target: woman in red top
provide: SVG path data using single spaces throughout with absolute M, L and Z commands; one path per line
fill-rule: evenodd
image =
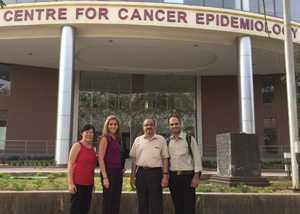
M 71 201 L 71 207 L 70 214 L 85 214 L 89 212 L 90 206 L 94 184 L 94 172 L 96 165 L 97 160 L 95 151 L 92 145 L 95 133 L 95 128 L 91 125 L 88 124 L 83 127 L 80 134 L 80 140 L 73 144 L 70 152 L 68 164 L 68 178 L 69 190 L 72 194 Z

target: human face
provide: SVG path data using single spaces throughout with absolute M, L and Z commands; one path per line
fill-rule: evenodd
M 154 131 L 155 125 L 153 120 L 151 119 L 146 119 L 143 124 L 143 127 L 144 133 L 146 136 L 150 136 L 154 135 Z
M 173 135 L 178 135 L 181 131 L 181 124 L 178 118 L 174 117 L 171 117 L 169 120 L 169 126 L 170 130 Z
M 117 132 L 119 127 L 118 123 L 116 119 L 111 119 L 108 123 L 108 132 L 113 135 L 115 135 Z
M 93 141 L 94 137 L 94 131 L 93 129 L 89 129 L 87 130 L 86 130 L 81 133 L 82 139 L 82 141 L 89 143 L 91 143 Z

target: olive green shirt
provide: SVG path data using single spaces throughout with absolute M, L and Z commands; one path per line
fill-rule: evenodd
M 202 171 L 202 159 L 201 155 L 200 148 L 195 139 L 192 135 L 191 140 L 191 148 L 193 156 L 193 159 L 191 156 L 189 151 L 188 144 L 186 141 L 186 133 L 182 132 L 181 132 L 177 140 L 174 135 L 170 137 L 169 147 L 170 165 L 170 170 L 173 171 L 194 170 L 192 171 L 197 172 Z

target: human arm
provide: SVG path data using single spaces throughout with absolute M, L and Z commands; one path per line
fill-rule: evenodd
M 162 164 L 163 176 L 162 178 L 161 185 L 163 188 L 168 186 L 169 178 L 169 153 L 167 143 L 164 139 L 164 141 L 162 145 L 161 155 L 162 157 Z
M 193 136 L 191 139 L 191 148 L 193 155 L 194 174 L 194 175 L 191 182 L 191 187 L 196 188 L 199 184 L 202 168 L 202 157 L 199 144 L 197 143 L 195 138 Z
M 133 190 L 134 189 L 136 188 L 136 182 L 135 184 L 136 176 L 136 172 L 137 168 L 136 161 L 136 146 L 139 138 L 136 138 L 131 148 L 129 153 L 129 157 L 130 157 L 132 162 L 131 163 L 131 171 L 130 180 L 130 184 Z
M 109 188 L 109 180 L 107 176 L 105 163 L 104 158 L 106 153 L 107 147 L 108 142 L 106 137 L 102 137 L 100 140 L 99 145 L 99 152 L 98 159 L 100 171 L 101 174 L 103 179 L 103 185 L 105 188 Z
M 74 183 L 73 174 L 74 176 L 74 170 L 75 162 L 79 153 L 80 149 L 80 144 L 78 143 L 74 143 L 70 151 L 68 163 L 68 188 L 69 192 L 74 193 L 77 191 L 76 187 Z
M 136 163 L 136 159 L 134 158 L 132 158 L 131 168 L 130 183 L 130 184 L 133 190 L 134 189 L 136 188 L 136 182 L 135 184 L 136 178 L 136 166 L 137 168 Z
M 163 171 L 163 175 L 161 183 L 161 186 L 164 188 L 168 186 L 169 176 L 169 162 L 168 158 L 164 158 L 166 159 L 163 159 L 163 165 L 162 169 Z

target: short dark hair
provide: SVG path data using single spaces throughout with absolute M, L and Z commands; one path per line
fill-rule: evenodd
M 180 115 L 175 113 L 171 114 L 168 118 L 168 125 L 171 118 L 173 118 L 173 117 L 178 119 L 179 123 L 183 122 L 181 120 L 181 119 Z
M 155 126 L 156 126 L 156 122 L 154 118 L 155 117 L 148 116 L 150 117 L 146 117 L 143 121 L 143 125 L 145 121 L 148 120 L 152 120 L 154 125 Z
M 87 124 L 83 126 L 80 132 L 79 140 L 81 140 L 82 136 L 82 133 L 85 131 L 92 129 L 95 137 L 96 131 L 94 126 L 90 124 Z

